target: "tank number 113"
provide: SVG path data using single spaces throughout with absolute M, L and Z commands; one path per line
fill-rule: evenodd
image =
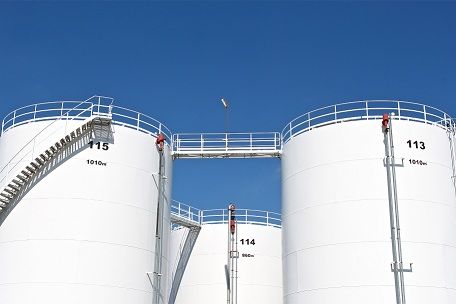
M 413 141 L 412 143 L 412 140 L 408 140 L 407 143 L 409 146 L 409 148 L 415 147 L 414 148 L 418 149 L 418 148 L 423 150 L 427 147 L 425 147 L 425 143 L 422 141 Z

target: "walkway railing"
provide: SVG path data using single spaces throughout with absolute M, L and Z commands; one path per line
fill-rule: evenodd
M 167 143 L 172 144 L 172 133 L 167 127 L 157 120 L 147 115 L 126 108 L 113 105 L 113 99 L 108 97 L 98 96 L 94 96 L 85 101 L 67 101 L 45 102 L 31 105 L 19 108 L 6 115 L 2 122 L 1 134 L 16 126 L 32 122 L 47 121 L 62 119 L 77 120 L 84 120 L 93 115 L 102 116 L 107 113 L 112 113 L 112 124 L 119 125 L 153 135 L 163 133 L 167 139 Z
M 275 132 L 264 132 L 260 133 L 201 133 L 203 134 L 182 133 L 173 135 L 173 145 L 174 149 L 173 154 L 175 158 L 210 157 L 250 157 L 279 156 L 281 148 L 281 137 L 279 133 Z
M 285 143 L 292 138 L 302 133 L 312 129 L 330 124 L 347 121 L 362 120 L 381 119 L 384 113 L 395 113 L 395 119 L 420 122 L 438 126 L 448 130 L 454 130 L 455 123 L 451 117 L 444 112 L 433 107 L 411 102 L 384 100 L 372 100 L 368 101 L 358 101 L 339 104 L 325 107 L 311 111 L 300 116 L 291 121 L 282 131 L 282 141 Z
M 173 200 L 171 207 L 171 213 L 178 216 L 202 225 L 207 224 L 227 224 L 229 219 L 228 210 L 226 209 L 217 209 L 201 210 L 182 203 L 177 201 Z M 281 215 L 278 213 L 268 211 L 245 209 L 236 209 L 236 219 L 239 224 L 249 224 L 278 227 L 281 228 Z

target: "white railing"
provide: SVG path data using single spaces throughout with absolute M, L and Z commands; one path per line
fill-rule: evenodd
M 58 112 L 53 112 L 54 102 L 45 103 L 47 108 L 38 108 L 37 105 L 24 107 L 10 113 L 2 122 L 2 131 L 5 132 L 9 129 L 19 125 L 27 123 L 31 121 L 42 121 L 49 120 L 45 117 L 52 116 L 52 121 L 39 131 L 29 140 L 13 155 L 9 161 L 0 168 L 0 186 L 3 187 L 10 181 L 11 177 L 16 175 L 18 170 L 23 169 L 18 166 L 27 160 L 32 161 L 39 154 L 44 152 L 40 150 L 43 144 L 47 145 L 50 137 L 60 130 L 52 127 L 57 121 L 62 120 L 67 122 L 74 120 L 84 120 L 90 118 L 94 111 L 94 106 L 97 105 L 97 116 L 110 116 L 109 107 L 105 108 L 108 112 L 104 112 L 100 109 L 101 99 L 98 99 L 98 104 L 90 102 L 93 97 L 88 100 L 80 102 L 64 102 L 58 103 L 60 107 Z M 28 117 L 27 111 L 30 107 L 34 110 L 33 118 Z M 48 115 L 41 114 L 46 112 Z
M 193 155 L 197 156 L 206 155 L 210 156 L 225 155 L 231 155 L 240 154 L 244 155 L 267 154 L 275 154 L 279 153 L 281 146 L 281 138 L 280 133 L 274 132 L 264 132 L 260 133 L 198 133 L 200 134 L 187 133 L 173 134 L 173 152 L 177 157 L 182 156 L 189 156 Z
M 440 110 L 433 107 L 417 103 L 401 101 L 381 100 L 369 100 L 367 101 L 358 101 L 338 104 L 311 111 L 300 116 L 291 121 L 282 131 L 282 141 L 285 143 L 295 136 L 314 128 L 330 124 L 346 121 L 360 120 L 381 119 L 383 114 L 395 112 L 395 119 L 420 122 L 435 125 L 443 128 L 447 130 L 454 130 L 455 123 L 451 116 Z
M 177 216 L 196 223 L 201 225 L 201 210 L 188 205 L 175 200 L 173 200 L 171 206 L 171 213 Z
M 147 115 L 126 108 L 113 105 L 113 99 L 108 97 L 98 96 L 94 96 L 85 101 L 67 101 L 47 102 L 35 104 L 19 108 L 6 115 L 2 122 L 1 134 L 16 126 L 32 122 L 66 119 L 83 120 L 94 115 L 99 116 L 105 116 L 108 112 L 112 117 L 112 124 L 119 125 L 134 129 L 148 134 L 155 135 L 163 133 L 167 139 L 167 143 L 172 146 L 172 133 L 167 127 L 157 120 Z M 80 105 L 76 110 L 75 105 Z
M 227 209 L 215 209 L 201 210 L 182 203 L 177 201 L 173 200 L 171 207 L 171 213 L 178 216 L 202 225 L 205 224 L 227 224 L 229 219 L 229 214 Z M 278 227 L 281 228 L 281 215 L 278 213 L 268 211 L 245 209 L 236 209 L 235 216 L 238 224 L 249 224 Z

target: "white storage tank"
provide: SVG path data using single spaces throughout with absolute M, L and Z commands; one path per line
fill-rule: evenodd
M 454 182 L 454 154 L 451 147 L 454 143 L 454 124 L 448 115 L 434 108 L 413 103 L 390 101 L 372 101 L 347 103 L 312 111 L 293 120 L 283 131 L 282 179 L 282 194 L 284 289 L 285 304 L 368 303 L 402 303 L 403 296 L 408 303 L 420 304 L 437 303 L 444 304 L 456 303 L 456 204 Z M 393 259 L 387 169 L 385 138 L 382 126 L 382 114 L 394 112 L 391 131 L 394 139 L 394 150 L 397 202 L 399 212 L 403 267 L 403 292 L 397 301 Z
M 24 168 L 43 154 L 42 162 L 47 158 L 51 159 L 40 168 L 32 178 L 30 185 L 13 209 L 4 208 L 0 214 L 0 303 L 16 304 L 107 303 L 150 304 L 154 297 L 153 289 L 156 255 L 161 252 L 163 265 L 168 265 L 169 227 L 170 223 L 168 198 L 171 192 L 172 171 L 171 150 L 167 143 L 163 146 L 162 179 L 161 188 L 159 174 L 160 153 L 156 143 L 157 134 L 164 133 L 169 143 L 170 131 L 158 121 L 140 113 L 111 105 L 110 101 L 102 98 L 93 98 L 85 102 L 51 102 L 24 107 L 13 112 L 3 121 L 0 143 L 1 188 L 13 180 Z M 164 230 L 161 250 L 156 245 L 157 204 L 160 192 Z M 167 279 L 167 267 L 163 267 L 161 272 L 164 282 L 161 286 L 161 303 L 167 303 L 166 283 Z M 112 115 L 112 126 L 95 123 L 87 124 L 94 117 L 102 117 L 108 123 Z M 66 142 L 59 151 L 56 145 L 62 137 Z M 96 128 L 93 132 L 86 133 L 90 127 Z M 51 145 L 57 152 L 51 151 Z
M 238 249 L 239 253 L 238 264 L 237 299 L 237 303 L 249 303 L 278 304 L 282 303 L 282 273 L 281 250 L 281 226 L 280 215 L 272 212 L 240 209 L 236 210 Z M 176 304 L 204 304 L 227 303 L 227 281 L 225 270 L 228 258 L 228 210 L 220 209 L 200 211 L 201 230 L 187 265 L 176 299 Z M 178 261 L 178 253 L 185 241 L 186 229 L 172 229 L 171 238 L 170 258 L 172 256 L 170 272 L 174 272 Z M 171 210 L 185 210 L 186 206 L 180 206 Z

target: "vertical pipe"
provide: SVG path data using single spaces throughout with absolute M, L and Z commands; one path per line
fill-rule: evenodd
M 154 278 L 154 289 L 153 304 L 162 304 L 163 302 L 161 291 L 162 264 L 162 253 L 163 224 L 164 196 L 163 190 L 164 160 L 164 154 L 163 149 L 158 151 L 159 153 L 159 161 L 158 184 L 157 215 L 156 220 L 155 248 Z
M 393 259 L 393 270 L 395 282 L 396 300 L 396 304 L 405 304 L 405 288 L 403 272 L 403 266 L 401 242 L 399 218 L 399 211 L 397 191 L 397 185 L 395 168 L 394 145 L 392 130 L 392 117 L 390 116 L 389 124 L 384 127 L 385 160 L 385 162 L 387 172 L 388 192 L 389 208 L 390 220 L 391 236 Z
M 396 166 L 395 161 L 394 148 L 394 144 L 392 128 L 392 118 L 390 121 L 390 141 L 391 149 L 390 147 L 392 164 L 391 168 L 392 172 L 392 180 L 394 200 L 395 204 L 396 230 L 397 246 L 399 262 L 399 273 L 401 288 L 401 296 L 402 304 L 406 304 L 405 293 L 405 288 L 403 266 L 402 249 L 400 221 L 399 212 L 399 205 L 397 191 L 396 171 L 395 170 Z

